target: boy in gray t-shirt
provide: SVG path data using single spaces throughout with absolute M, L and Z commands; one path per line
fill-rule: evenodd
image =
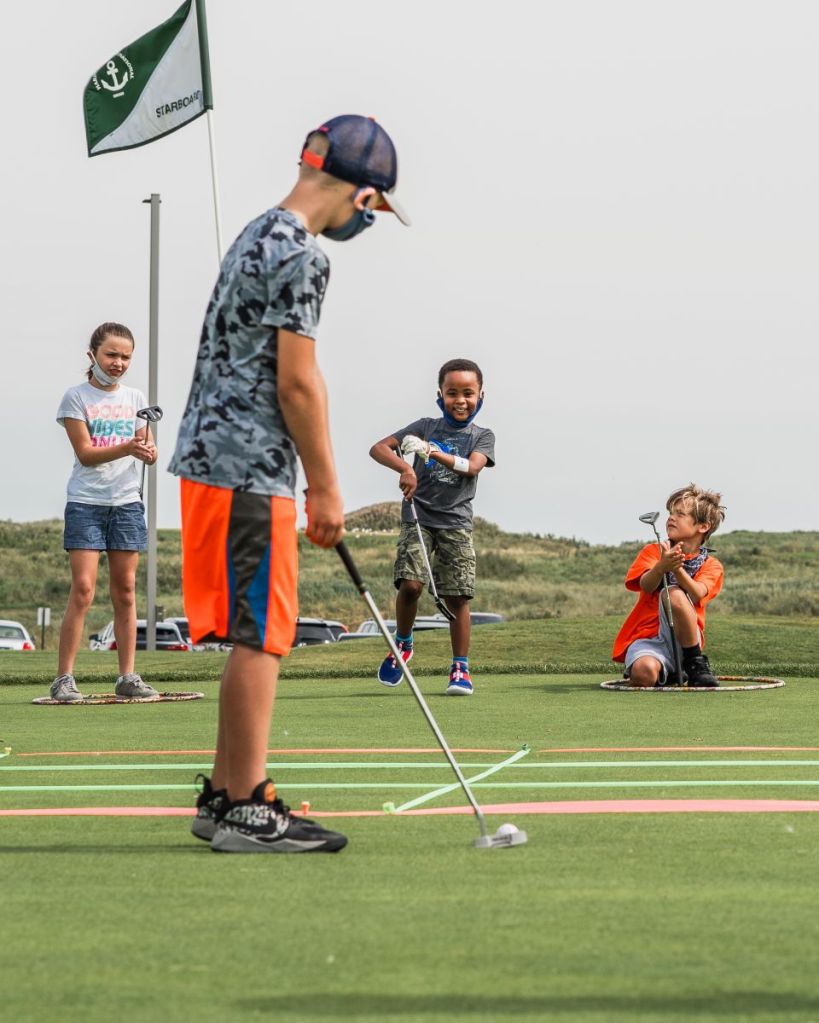
M 471 627 L 469 603 L 474 594 L 475 572 L 475 553 L 472 535 L 472 503 L 481 469 L 494 466 L 494 433 L 473 423 L 483 403 L 483 377 L 479 366 L 468 359 L 452 359 L 439 370 L 437 403 L 444 417 L 419 419 L 374 444 L 369 453 L 376 461 L 400 474 L 399 483 L 404 499 L 394 575 L 396 589 L 396 644 L 405 663 L 413 657 L 413 629 L 419 599 L 427 578 L 424 555 L 410 504 L 415 506 L 423 540 L 433 565 L 434 584 L 455 618 L 450 624 L 453 658 L 446 692 L 450 695 L 471 695 L 473 690 L 468 661 Z M 402 679 L 401 668 L 391 653 L 380 666 L 377 677 L 382 684 L 396 687 Z M 401 454 L 414 456 L 413 465 L 408 465 Z

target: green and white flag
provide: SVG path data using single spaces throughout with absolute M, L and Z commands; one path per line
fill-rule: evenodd
M 180 128 L 212 108 L 207 40 L 203 0 L 187 0 L 169 19 L 114 55 L 92 76 L 84 91 L 84 115 L 89 156 L 136 147 L 149 143 Z

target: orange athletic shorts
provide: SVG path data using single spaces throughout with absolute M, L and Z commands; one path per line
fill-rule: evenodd
M 182 547 L 182 580 L 184 604 L 193 642 L 232 642 L 273 654 L 288 655 L 294 641 L 298 606 L 298 581 L 296 501 L 233 490 L 181 479 Z

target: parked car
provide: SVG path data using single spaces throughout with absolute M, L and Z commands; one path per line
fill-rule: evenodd
M 339 640 L 352 640 L 370 638 L 381 633 L 374 619 L 368 619 L 360 624 L 356 631 L 339 636 Z M 449 623 L 441 613 L 429 616 L 417 616 L 413 631 L 448 628 Z M 485 612 L 470 612 L 470 617 L 473 625 L 478 625 L 503 622 L 504 618 L 500 614 Z M 386 619 L 385 624 L 390 632 L 394 632 L 396 625 L 395 619 Z
M 339 640 L 345 640 L 371 638 L 381 634 L 378 625 L 374 619 L 367 619 L 361 623 L 356 631 L 339 637 Z M 417 616 L 413 631 L 421 631 L 448 628 L 449 623 L 440 615 L 432 616 Z M 390 632 L 394 632 L 396 627 L 396 621 L 392 619 L 385 619 L 385 625 Z
M 183 639 L 189 646 L 193 646 L 191 640 L 189 623 L 187 617 L 169 616 L 163 619 L 163 622 L 169 622 L 177 625 Z
M 156 622 L 156 651 L 191 651 L 191 646 L 183 637 L 177 624 L 171 621 Z M 117 649 L 113 622 L 109 622 L 98 634 L 92 634 L 89 638 L 90 650 L 109 651 Z M 137 620 L 136 650 L 146 650 L 147 620 Z
M 296 619 L 293 647 L 300 647 L 333 643 L 349 634 L 347 626 L 339 621 L 300 617 Z M 229 650 L 233 647 L 231 643 L 221 643 L 218 648 L 222 650 Z
M 348 633 L 347 627 L 341 622 L 330 620 L 298 617 L 296 621 L 296 628 L 294 646 L 298 647 L 336 642 L 340 637 Z
M 494 624 L 503 622 L 505 620 L 503 616 L 497 613 L 481 612 L 470 612 L 471 623 L 474 626 L 485 624 Z M 434 617 L 443 619 L 443 615 L 437 615 Z
M 9 620 L 0 620 L 0 651 L 32 651 L 36 648 L 32 637 L 21 623 Z

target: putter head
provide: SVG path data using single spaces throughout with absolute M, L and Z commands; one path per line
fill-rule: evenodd
M 448 622 L 452 622 L 456 620 L 456 616 L 449 608 L 443 600 L 434 601 L 440 613 Z
M 479 849 L 496 848 L 506 848 L 525 844 L 528 840 L 527 832 L 520 830 L 516 830 L 510 834 L 496 835 L 482 835 L 474 840 L 474 846 Z
M 163 411 L 161 407 L 156 405 L 143 408 L 136 411 L 136 416 L 148 422 L 159 422 L 163 417 Z
M 654 525 L 658 519 L 660 514 L 657 510 L 656 512 L 651 512 L 645 513 L 639 516 L 639 521 L 645 524 Z

